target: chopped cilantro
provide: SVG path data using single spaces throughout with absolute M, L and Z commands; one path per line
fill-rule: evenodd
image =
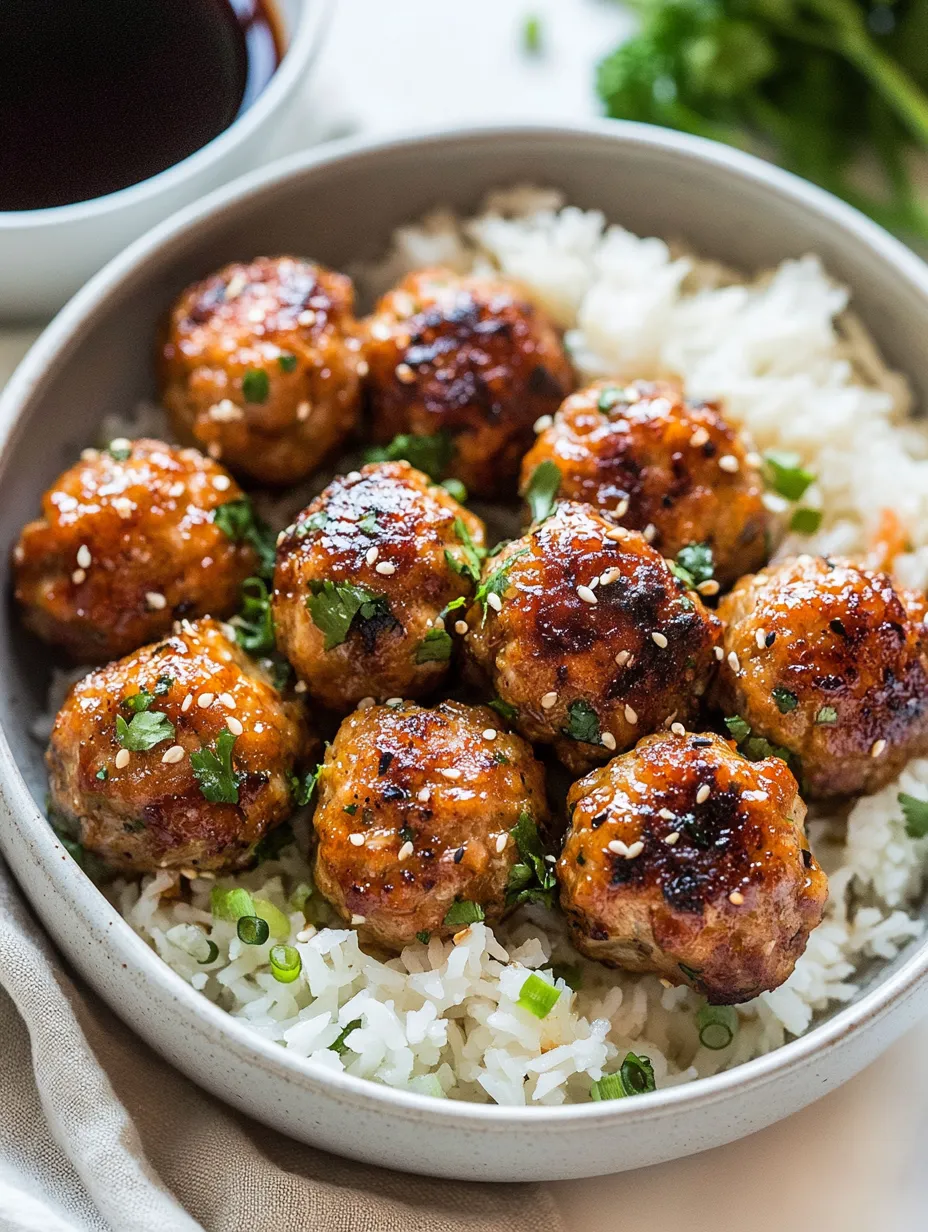
M 547 460 L 539 464 L 533 472 L 525 495 L 534 523 L 540 523 L 550 516 L 554 509 L 558 490 L 562 479 L 561 471 L 553 461 Z
M 131 443 L 125 441 L 121 438 L 117 438 L 108 446 L 107 451 L 115 461 L 124 462 L 128 460 L 131 455 L 132 449 Z
M 600 412 L 606 414 L 615 406 L 625 401 L 625 392 L 624 388 L 614 386 L 610 386 L 601 390 L 597 403 L 597 407 Z
M 510 831 L 520 855 L 520 861 L 511 867 L 506 890 L 506 902 L 508 906 L 531 902 L 553 907 L 556 882 L 553 869 L 544 858 L 545 853 L 539 836 L 536 823 L 528 811 L 522 811 L 515 826 Z
M 897 800 L 902 809 L 905 822 L 906 833 L 910 838 L 919 839 L 928 836 L 928 801 L 922 800 L 905 793 L 898 793 Z
M 768 480 L 775 492 L 790 501 L 799 501 L 816 477 L 814 473 L 802 467 L 800 457 L 796 454 L 783 451 L 771 450 L 764 455 Z
M 688 586 L 693 589 L 702 583 L 712 579 L 714 575 L 714 562 L 712 547 L 706 543 L 690 543 L 681 548 L 676 558 L 674 572 Z
M 329 1046 L 329 1050 L 333 1051 L 340 1055 L 349 1050 L 346 1040 L 349 1034 L 362 1026 L 362 1019 L 355 1019 L 348 1024 L 342 1031 L 334 1042 Z
M 122 747 L 135 752 L 148 751 L 160 743 L 173 738 L 175 731 L 174 725 L 164 713 L 147 710 L 136 712 L 128 723 L 121 715 L 117 715 L 116 720 L 117 740 Z
M 232 767 L 232 753 L 236 737 L 226 728 L 217 737 L 214 749 L 202 748 L 191 753 L 190 760 L 194 775 L 203 796 L 208 802 L 235 804 L 239 803 L 239 788 L 242 777 Z
M 107 781 L 109 777 L 109 772 L 108 768 L 104 766 L 96 772 L 95 779 L 102 781 Z
M 724 722 L 732 738 L 739 744 L 750 736 L 751 732 L 751 727 L 740 715 L 733 715 L 725 718 Z
M 267 400 L 270 390 L 270 382 L 267 372 L 262 369 L 250 369 L 245 372 L 242 382 L 242 391 L 246 401 L 252 403 L 263 403 Z
M 342 811 L 350 816 L 354 816 L 358 810 L 358 805 L 355 803 L 344 807 Z
M 297 357 L 291 353 L 283 353 L 278 356 L 278 364 L 281 370 L 287 373 L 291 373 L 296 369 L 297 363 Z
M 375 534 L 377 530 L 377 514 L 375 510 L 370 510 L 359 519 L 358 524 L 359 529 L 367 535 L 371 536 Z
M 418 665 L 428 662 L 446 662 L 450 659 L 453 645 L 451 636 L 445 630 L 430 629 L 416 649 L 415 661 Z
M 416 940 L 423 944 L 428 944 L 432 934 L 427 930 L 422 930 L 416 933 Z
M 582 967 L 578 964 L 553 964 L 551 970 L 554 978 L 563 980 L 572 991 L 577 991 L 582 987 L 583 975 Z
M 310 534 L 324 529 L 327 522 L 327 513 L 323 510 L 313 513 L 308 517 L 298 522 L 295 527 L 294 532 L 298 538 L 303 538 Z
M 469 925 L 485 920 L 485 913 L 480 904 L 467 900 L 456 899 L 448 909 L 443 922 L 446 926 Z
M 563 730 L 564 734 L 577 741 L 598 745 L 601 744 L 601 730 L 598 715 L 591 705 L 584 700 L 578 699 L 568 705 L 568 726 Z
M 468 492 L 466 487 L 461 480 L 452 477 L 442 481 L 441 486 L 455 499 L 462 504 L 468 500 Z
M 773 688 L 771 695 L 777 707 L 781 714 L 787 714 L 794 710 L 798 705 L 798 698 L 792 691 L 782 686 L 777 686 Z
M 440 482 L 445 475 L 454 453 L 454 447 L 450 436 L 444 430 L 431 435 L 398 434 L 387 446 L 368 449 L 365 454 L 365 461 L 371 463 L 388 461 L 405 460 L 436 482 Z
M 793 512 L 790 522 L 790 530 L 796 533 L 807 535 L 814 534 L 820 527 L 822 520 L 822 511 L 810 508 L 800 507 Z
M 378 615 L 390 615 L 389 602 L 382 596 L 378 596 L 364 588 L 350 583 L 335 583 L 329 580 L 323 582 L 315 581 L 311 583 L 312 595 L 306 601 L 313 622 L 325 635 L 324 650 L 328 651 L 344 643 L 355 620 L 367 621 Z
M 266 579 L 273 576 L 276 552 L 276 536 L 256 513 L 249 498 L 242 497 L 224 503 L 213 510 L 213 521 L 233 543 L 247 543 L 256 553 L 259 560 L 259 571 Z
M 818 711 L 815 718 L 816 725 L 831 725 L 837 722 L 838 714 L 836 708 L 829 706 L 823 706 Z
M 296 807 L 304 807 L 309 804 L 317 787 L 324 766 L 321 762 L 313 771 L 309 771 L 304 775 L 291 774 L 290 779 L 291 794 Z M 357 805 L 345 807 L 344 811 L 353 815 L 357 810 Z
M 148 710 L 154 700 L 154 694 L 142 686 L 136 694 L 124 697 L 121 702 L 122 707 L 134 714 L 142 713 Z
M 512 705 L 497 696 L 487 704 L 500 715 L 506 721 L 512 723 L 518 718 L 518 708 Z
M 502 599 L 509 586 L 509 572 L 516 559 L 527 554 L 530 549 L 524 548 L 516 552 L 505 560 L 500 566 L 485 577 L 478 587 L 475 598 L 482 608 L 485 617 L 488 604 L 488 598 L 492 593 Z
M 486 549 L 475 544 L 462 518 L 456 518 L 453 525 L 453 531 L 462 544 L 463 560 L 459 560 L 449 549 L 445 549 L 445 558 L 448 565 L 456 574 L 467 577 L 476 584 L 480 579 L 482 562 L 486 555 Z
M 256 655 L 272 653 L 275 648 L 275 635 L 270 596 L 265 581 L 256 576 L 248 578 L 241 585 L 241 607 L 239 613 L 230 621 L 235 629 L 237 643 L 248 653 Z

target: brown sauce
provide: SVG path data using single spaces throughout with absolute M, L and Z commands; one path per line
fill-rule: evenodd
M 153 176 L 189 156 L 219 134 L 259 96 L 278 65 L 282 52 L 278 23 L 270 0 L 2 0 L 0 7 L 0 211 L 40 209 L 82 201 L 108 194 Z

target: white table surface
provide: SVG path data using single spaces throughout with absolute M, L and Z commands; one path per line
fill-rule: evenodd
M 673 1163 L 599 1179 L 552 1185 L 571 1232 L 829 1232 L 922 1232 L 928 1229 L 928 1192 L 924 1180 L 928 1164 L 928 1022 L 911 1033 L 861 1076 L 794 1117 L 740 1142 Z M 335 16 L 310 99 L 321 114 L 319 128 L 334 132 L 356 129 L 383 132 L 432 124 L 518 119 L 578 119 L 596 114 L 591 67 L 631 26 L 630 19 L 612 0 L 469 0 L 465 5 L 429 0 L 335 0 Z M 34 330 L 0 331 L 0 385 L 35 334 Z M 539 17 L 545 49 L 539 57 L 524 56 L 520 39 L 526 17 Z

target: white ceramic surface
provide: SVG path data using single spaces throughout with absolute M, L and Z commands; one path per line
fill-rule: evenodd
M 177 210 L 260 163 L 262 150 L 286 113 L 317 52 L 334 0 L 277 0 L 287 46 L 280 66 L 256 101 L 222 133 L 197 152 L 154 177 L 103 197 L 56 208 L 26 211 L 0 211 L 0 321 L 46 320 L 116 253 Z
M 381 251 L 391 227 L 440 202 L 471 210 L 487 187 L 518 181 L 560 185 L 577 204 L 596 207 L 639 232 L 684 237 L 703 253 L 750 270 L 814 249 L 855 292 L 855 304 L 891 360 L 910 373 L 924 403 L 928 394 L 928 267 L 866 219 L 814 188 L 733 150 L 643 126 L 604 122 L 571 128 L 511 128 L 428 135 L 382 143 L 346 142 L 251 176 L 170 220 L 111 263 L 73 300 L 39 340 L 0 398 L 0 537 L 7 546 L 37 506 L 40 491 L 90 438 L 101 417 L 152 393 L 151 340 L 157 319 L 184 284 L 226 260 L 289 248 L 340 266 Z M 918 1017 L 928 1005 L 928 942 L 913 945 L 892 964 L 877 968 L 857 1001 L 775 1053 L 704 1081 L 625 1101 L 549 1109 L 505 1109 L 429 1099 L 326 1072 L 255 1036 L 182 983 L 130 930 L 62 850 L 40 811 L 45 789 L 40 750 L 26 730 L 42 701 L 48 654 L 9 620 L 0 624 L 1 846 L 16 876 L 60 947 L 114 1009 L 166 1058 L 228 1102 L 303 1141 L 386 1166 L 469 1179 L 551 1179 L 613 1172 L 665 1160 L 733 1140 L 801 1107 L 861 1069 Z

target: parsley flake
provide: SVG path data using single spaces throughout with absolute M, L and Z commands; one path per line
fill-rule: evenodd
M 241 607 L 239 613 L 232 618 L 237 643 L 247 652 L 254 655 L 269 654 L 275 650 L 275 637 L 270 595 L 265 581 L 256 576 L 245 579 L 241 587 Z
M 831 725 L 836 723 L 838 718 L 838 713 L 835 707 L 829 706 L 824 706 L 820 708 L 815 717 L 815 725 Z
M 822 520 L 822 511 L 805 507 L 799 507 L 793 512 L 790 522 L 790 530 L 795 533 L 806 535 L 814 534 L 820 527 Z
M 304 807 L 309 804 L 317 788 L 325 763 L 320 763 L 313 771 L 309 771 L 304 775 L 290 774 L 290 781 L 291 793 L 295 807 Z M 344 811 L 352 816 L 357 810 L 357 805 L 345 807 Z
M 694 589 L 704 582 L 712 579 L 714 575 L 714 562 L 712 547 L 706 543 L 690 543 L 681 548 L 674 563 L 673 571 L 689 588 Z
M 798 697 L 790 690 L 782 686 L 777 686 L 772 689 L 771 695 L 777 707 L 781 714 L 787 714 L 794 710 L 798 705 Z
M 733 739 L 739 744 L 750 736 L 752 728 L 740 715 L 735 715 L 724 718 L 725 725 Z
M 194 776 L 205 799 L 212 803 L 239 804 L 239 787 L 243 777 L 234 770 L 232 764 L 232 753 L 236 738 L 227 728 L 217 736 L 214 749 L 204 747 L 190 753 L 190 760 Z
M 485 577 L 478 587 L 475 597 L 476 601 L 481 605 L 485 619 L 488 603 L 488 598 L 492 593 L 502 599 L 509 586 L 509 572 L 516 559 L 527 554 L 530 549 L 524 548 L 512 554 L 495 570 Z
M 467 900 L 456 899 L 449 908 L 444 918 L 444 925 L 449 926 L 464 925 L 468 926 L 474 923 L 484 921 L 485 913 L 480 904 Z
M 291 353 L 281 353 L 278 357 L 278 364 L 281 370 L 287 373 L 291 373 L 296 369 L 297 363 L 297 357 Z

